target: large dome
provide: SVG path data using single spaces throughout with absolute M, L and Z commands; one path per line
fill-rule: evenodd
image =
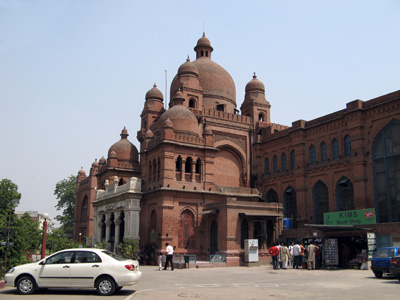
M 198 81 L 199 79 L 200 84 L 203 89 L 205 98 L 224 99 L 236 104 L 236 90 L 234 82 L 232 78 L 228 72 L 222 67 L 208 58 L 203 57 L 192 62 L 198 68 L 199 72 Z
M 126 128 L 124 128 L 121 133 L 121 140 L 113 144 L 110 148 L 108 152 L 108 157 L 112 157 L 112 156 L 116 155 L 118 161 L 133 162 L 137 162 L 138 160 L 138 151 L 134 145 L 127 139 L 128 135 Z
M 197 78 L 203 91 L 203 109 L 215 109 L 220 105 L 224 106 L 224 111 L 233 113 L 236 106 L 236 90 L 234 81 L 228 72 L 218 64 L 211 60 L 211 53 L 213 50 L 209 41 L 203 33 L 203 37 L 199 39 L 195 48 L 196 54 L 196 60 L 191 63 L 186 63 L 181 66 L 177 74 L 174 78 L 171 84 L 171 97 L 178 89 L 182 88 L 183 85 L 179 78 L 181 69 L 186 71 L 189 69 L 194 75 L 192 64 L 197 68 L 198 74 Z

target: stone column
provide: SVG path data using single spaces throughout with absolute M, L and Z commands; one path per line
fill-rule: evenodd
M 111 235 L 110 237 L 111 232 L 110 227 L 112 223 L 111 218 L 111 214 L 106 214 L 106 237 L 107 249 L 110 250 L 109 248 L 110 246 L 110 241 Z
M 120 239 L 119 241 L 120 232 L 120 228 L 121 220 L 118 216 L 118 218 L 116 218 L 114 222 L 115 224 L 115 235 L 114 248 L 115 248 L 119 245 Z

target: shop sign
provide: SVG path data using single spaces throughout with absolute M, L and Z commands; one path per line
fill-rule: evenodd
M 324 225 L 351 225 L 372 224 L 376 224 L 375 208 L 369 209 L 355 210 L 336 212 L 328 213 L 324 213 Z
M 371 260 L 376 251 L 376 237 L 375 233 L 367 233 L 368 249 L 368 260 Z

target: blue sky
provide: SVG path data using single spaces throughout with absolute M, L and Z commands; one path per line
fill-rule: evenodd
M 58 0 L 0 0 L 0 160 L 0 179 L 8 178 L 17 184 L 22 195 L 18 210 L 36 210 L 40 213 L 48 212 L 53 218 L 61 212 L 54 209 L 57 201 L 53 194 L 56 183 L 72 174 L 76 175 L 82 166 L 88 174 L 92 161 L 107 155 L 109 147 L 120 139 L 119 135 L 124 125 L 128 129 L 130 141 L 139 148 L 136 138 L 146 92 L 156 83 L 165 96 L 166 69 L 168 92 L 171 80 L 188 55 L 192 61 L 195 57 L 193 49 L 204 30 L 214 49 L 212 59 L 228 71 L 235 82 L 238 108 L 243 103 L 245 86 L 255 72 L 266 88 L 266 96 L 271 105 L 271 122 L 288 125 L 299 119 L 310 120 L 345 108 L 347 102 L 357 99 L 368 100 L 400 89 L 400 0 L 350 0 L 212 1 Z

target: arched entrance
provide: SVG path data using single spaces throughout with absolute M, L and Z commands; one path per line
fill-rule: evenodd
M 210 254 L 215 254 L 218 250 L 218 225 L 216 221 L 217 220 L 213 220 L 211 224 L 210 231 Z

